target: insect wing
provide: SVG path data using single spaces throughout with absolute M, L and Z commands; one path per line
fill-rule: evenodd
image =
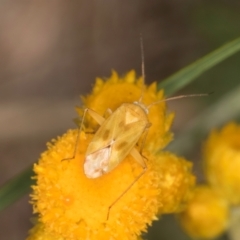
M 117 115 L 115 111 L 109 118 L 104 121 L 95 134 L 87 149 L 86 154 L 86 156 L 84 166 L 84 171 L 87 177 L 91 178 L 95 178 L 99 177 L 104 174 L 102 173 L 109 172 L 109 163 L 110 155 L 112 151 L 112 146 L 114 142 L 114 138 L 117 134 L 116 135 L 117 128 L 115 124 L 118 118 L 118 113 Z
M 118 130 L 116 126 L 117 125 L 118 117 L 118 113 L 117 115 L 115 111 L 110 117 L 106 119 L 95 134 L 91 142 L 90 143 L 86 152 L 86 156 L 93 153 L 98 151 L 111 145 L 113 141 L 113 140 L 118 133 Z
M 125 126 L 126 130 L 121 133 L 115 140 L 114 144 L 112 144 L 112 148 L 109 160 L 109 171 L 110 171 L 118 165 L 130 152 L 136 144 L 140 138 L 146 126 L 146 122 L 144 121 L 139 121 L 127 125 Z
M 86 156 L 85 162 L 84 165 L 84 171 L 87 177 L 90 178 L 96 178 L 101 176 L 106 172 L 108 171 L 109 160 L 111 149 L 110 147 L 106 147 L 101 149 Z

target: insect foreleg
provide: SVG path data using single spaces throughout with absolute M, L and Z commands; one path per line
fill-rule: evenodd
M 103 125 L 102 124 L 105 120 L 105 118 L 93 110 L 88 108 L 86 108 L 85 111 L 88 111 L 89 115 L 91 115 L 91 116 L 99 125 Z
M 147 166 L 141 155 L 136 148 L 133 148 L 130 153 L 135 160 L 142 166 L 143 170 L 135 179 L 116 199 L 113 203 L 109 206 L 107 216 L 107 220 L 109 219 L 110 211 L 113 206 L 128 192 L 131 188 L 141 177 L 146 171 L 147 170 Z
M 113 112 L 110 108 L 106 108 L 108 109 L 106 110 L 104 116 L 107 117 L 105 116 L 110 116 Z
M 77 148 L 79 140 L 80 134 L 83 128 L 83 125 L 86 114 L 88 112 L 91 117 L 95 120 L 96 120 L 97 123 L 101 125 L 105 120 L 105 118 L 100 115 L 96 112 L 88 108 L 87 107 L 84 111 L 84 112 L 81 123 L 78 129 L 75 145 L 74 152 L 73 151 L 73 156 L 71 157 L 65 158 L 60 161 L 70 160 L 74 159 L 76 155 L 77 151 L 78 148 Z

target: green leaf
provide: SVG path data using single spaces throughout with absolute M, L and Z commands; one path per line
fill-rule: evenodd
M 0 188 L 0 211 L 7 207 L 8 206 L 13 203 L 25 194 L 29 192 L 30 192 L 30 185 L 33 184 L 33 180 L 31 180 L 31 176 L 33 176 L 32 166 L 31 166 L 21 173 L 6 183 L 5 184 L 5 185 Z
M 203 73 L 210 69 L 227 58 L 236 53 L 240 50 L 240 38 L 237 38 L 237 39 L 226 44 L 216 50 L 205 56 L 195 62 L 184 68 L 167 78 L 158 85 L 159 89 L 163 88 L 165 91 L 166 96 L 172 95 L 173 94 L 177 91 L 184 87 L 188 84 L 194 80 Z
M 174 152 L 177 154 L 182 155 L 188 153 L 201 139 L 205 138 L 211 129 L 219 126 L 240 116 L 240 85 L 232 91 L 227 94 L 211 106 L 204 111 L 193 120 L 189 123 L 188 123 L 186 128 L 182 129 L 180 133 L 177 135 L 175 140 L 168 146 L 167 150 Z

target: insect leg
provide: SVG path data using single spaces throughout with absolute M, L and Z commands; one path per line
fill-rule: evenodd
M 147 169 L 147 167 L 146 163 L 143 159 L 143 157 L 141 153 L 135 148 L 133 148 L 130 153 L 135 160 L 141 165 L 143 169 Z
M 141 141 L 140 147 L 140 151 L 139 151 L 142 156 L 142 154 L 143 148 L 148 134 L 149 128 L 150 128 L 152 124 L 151 123 L 147 123 L 146 127 L 145 128 L 143 133 L 143 137 Z
M 113 206 L 128 192 L 131 188 L 141 177 L 146 171 L 147 170 L 147 166 L 143 158 L 139 152 L 136 148 L 133 148 L 130 153 L 135 160 L 142 166 L 143 170 L 135 179 L 116 199 L 113 203 L 109 206 L 107 216 L 107 220 L 109 219 L 110 211 Z
M 109 108 L 108 107 L 106 111 L 110 114 L 112 114 L 113 111 Z
M 105 120 L 105 118 L 93 110 L 88 108 L 87 109 L 88 112 L 94 120 L 100 125 L 102 125 L 102 124 Z
M 75 146 L 74 150 L 73 155 L 72 157 L 65 158 L 60 161 L 70 160 L 74 159 L 76 155 L 77 149 L 78 144 L 81 131 L 82 131 L 83 125 L 84 120 L 87 112 L 88 112 L 91 117 L 96 120 L 96 122 L 100 124 L 101 125 L 105 120 L 105 118 L 100 115 L 96 112 L 88 108 L 87 107 L 84 111 L 83 117 L 80 125 L 78 129 L 76 140 Z

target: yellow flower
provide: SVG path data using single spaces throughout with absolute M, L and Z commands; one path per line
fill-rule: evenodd
M 39 214 L 39 221 L 42 225 L 34 227 L 32 233 L 39 232 L 67 240 L 92 239 L 139 239 L 140 234 L 146 230 L 159 213 L 165 213 L 179 210 L 184 202 L 188 199 L 188 192 L 194 181 L 190 172 L 191 166 L 186 161 L 167 153 L 160 156 L 159 160 L 152 154 L 158 152 L 161 148 L 165 147 L 172 138 L 172 134 L 169 131 L 173 118 L 173 114 L 166 115 L 166 106 L 164 101 L 150 107 L 148 116 L 151 126 L 146 139 L 142 137 L 136 146 L 139 150 L 141 141 L 144 143 L 143 154 L 146 159 L 147 169 L 140 179 L 136 179 L 143 171 L 142 166 L 129 154 L 116 168 L 100 177 L 96 178 L 88 178 L 85 174 L 83 168 L 86 150 L 99 126 L 91 116 L 86 116 L 79 140 L 76 146 L 77 130 L 70 130 L 62 136 L 48 144 L 48 150 L 42 154 L 40 160 L 34 167 L 37 183 L 33 187 L 32 202 L 34 206 L 34 212 Z M 157 91 L 156 82 L 148 87 L 142 84 L 142 78 L 137 79 L 133 70 L 121 79 L 115 71 L 106 83 L 101 79 L 97 79 L 91 95 L 82 98 L 85 106 L 77 109 L 81 117 L 86 107 L 95 111 L 106 118 L 109 114 L 108 109 L 114 111 L 122 104 L 137 101 L 147 106 L 164 99 L 163 91 Z M 74 159 L 62 161 L 72 156 L 77 149 Z M 169 158 L 165 162 L 164 158 Z
M 82 99 L 85 107 L 77 108 L 79 115 L 83 116 L 83 111 L 86 107 L 91 109 L 103 116 L 107 116 L 107 109 L 115 110 L 123 103 L 132 103 L 135 101 L 139 101 L 142 96 L 143 98 L 142 102 L 147 105 L 157 101 L 163 100 L 164 98 L 163 90 L 157 91 L 157 87 L 156 82 L 152 84 L 148 87 L 142 84 L 142 78 L 136 78 L 136 73 L 132 70 L 123 77 L 119 77 L 117 73 L 114 70 L 111 77 L 105 81 L 99 78 L 97 78 L 91 94 L 86 97 L 82 97 Z M 150 107 L 148 117 L 151 124 L 144 147 L 153 153 L 165 147 L 172 139 L 172 134 L 169 130 L 173 120 L 174 115 L 172 114 L 166 115 L 166 105 L 164 101 Z M 84 124 L 91 128 L 98 127 L 95 121 L 91 117 L 87 116 L 87 119 Z
M 204 164 L 206 176 L 210 184 L 226 198 L 230 203 L 235 204 L 240 204 L 240 145 L 240 126 L 234 123 L 227 124 L 222 130 L 218 131 L 213 131 L 210 135 L 204 146 L 203 150 L 204 154 Z
M 192 199 L 189 203 L 185 211 L 179 214 L 179 219 L 181 224 L 188 234 L 193 238 L 212 239 L 220 235 L 224 231 L 226 230 L 228 223 L 228 219 L 229 215 L 228 206 L 225 200 L 224 200 L 215 192 L 207 186 L 197 186 Z
M 160 163 L 146 152 L 143 153 L 147 160 L 148 169 L 142 177 L 114 204 L 109 213 L 109 219 L 107 220 L 109 206 L 121 195 L 143 170 L 141 166 L 130 156 L 125 159 L 113 170 L 109 173 L 95 179 L 90 179 L 86 177 L 83 171 L 83 165 L 86 149 L 93 135 L 81 133 L 75 158 L 72 160 L 61 161 L 66 158 L 72 155 L 76 144 L 76 140 L 77 130 L 69 130 L 66 134 L 51 143 L 48 144 L 48 150 L 42 154 L 38 164 L 35 164 L 34 169 L 36 176 L 37 183 L 33 188 L 32 200 L 34 205 L 34 212 L 39 214 L 39 221 L 43 223 L 47 231 L 57 236 L 61 236 L 65 239 L 92 239 L 136 239 L 142 232 L 146 231 L 147 225 L 150 225 L 152 221 L 157 219 L 158 208 L 161 204 L 159 184 L 160 184 Z
M 183 210 L 186 205 L 190 199 L 192 195 L 192 191 L 195 185 L 195 176 L 191 173 L 192 167 L 192 163 L 188 161 L 183 158 L 178 157 L 175 155 L 167 152 L 163 152 L 157 156 L 157 160 L 159 164 L 159 172 L 161 173 L 160 184 L 161 193 L 160 195 L 162 207 L 161 205 L 160 209 L 160 213 L 175 213 Z

